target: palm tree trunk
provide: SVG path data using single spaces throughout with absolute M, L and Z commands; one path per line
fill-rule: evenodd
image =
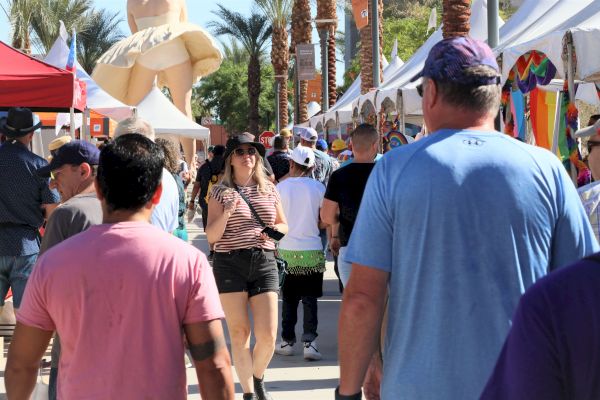
M 335 35 L 336 31 L 336 27 L 334 25 L 330 30 L 329 40 L 328 45 L 328 68 L 329 102 L 329 106 L 332 107 L 336 103 L 337 99 L 337 93 L 336 70 L 336 39 Z
M 278 91 L 279 95 L 279 126 L 282 128 L 288 125 L 287 86 L 287 78 L 289 66 L 289 51 L 287 45 L 288 34 L 285 27 L 277 26 L 273 25 L 271 58 L 273 67 L 279 87 Z
M 260 61 L 257 55 L 251 55 L 248 67 L 248 84 L 249 110 L 248 124 L 249 132 L 255 135 L 259 134 L 259 122 L 260 118 L 259 111 L 259 98 L 261 90 Z
M 449 38 L 468 35 L 470 30 L 471 0 L 443 0 L 443 38 Z
M 372 45 L 373 41 L 372 30 L 372 18 L 369 18 L 369 24 L 360 30 L 361 48 L 360 52 L 361 74 L 361 92 L 362 94 L 366 93 L 375 86 L 373 79 L 373 58 Z M 378 1 L 379 26 L 378 27 L 380 39 L 380 44 L 379 48 L 380 56 L 380 62 L 379 66 L 380 72 L 380 84 L 383 77 L 383 59 L 382 55 L 383 51 L 383 34 L 382 36 L 383 25 L 382 21 L 383 17 L 383 0 L 369 0 L 369 10 L 371 10 L 372 5 L 372 1 Z
M 309 0 L 294 0 L 294 3 L 292 11 L 292 29 L 291 52 L 295 55 L 295 48 L 297 44 L 307 43 L 311 43 L 312 29 L 310 23 L 308 22 L 311 18 L 311 13 Z M 308 116 L 307 105 L 308 101 L 307 97 L 308 91 L 308 81 L 301 81 L 299 85 L 299 96 L 298 104 L 299 114 L 297 119 L 300 124 L 308 121 Z

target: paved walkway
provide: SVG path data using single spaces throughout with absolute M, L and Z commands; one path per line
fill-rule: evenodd
M 283 356 L 275 355 L 265 375 L 268 389 L 275 400 L 318 400 L 333 399 L 333 391 L 337 385 L 339 373 L 337 358 L 337 339 L 336 334 L 340 304 L 341 300 L 332 262 L 328 262 L 324 285 L 324 295 L 319 301 L 319 337 L 317 341 L 323 357 L 322 361 L 311 362 L 303 361 L 301 344 L 296 344 L 296 354 L 292 356 Z M 193 223 L 188 225 L 189 236 L 192 244 L 203 251 L 207 252 L 208 246 L 201 224 L 200 218 L 196 218 Z M 189 399 L 200 399 L 196 376 L 194 368 L 187 368 Z M 4 376 L 7 345 L 4 345 L 4 357 L 0 358 L 0 376 Z M 300 305 L 298 323 L 296 330 L 298 338 L 301 334 L 302 324 L 302 308 Z M 4 380 L 0 379 L 0 400 L 6 399 Z M 234 378 L 236 382 L 236 398 L 241 399 L 242 391 L 234 371 Z M 49 369 L 45 369 L 43 379 L 47 383 Z M 49 350 L 45 359 L 50 360 Z

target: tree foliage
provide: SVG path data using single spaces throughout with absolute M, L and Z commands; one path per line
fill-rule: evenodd
M 250 107 L 248 100 L 248 76 L 246 66 L 226 59 L 217 71 L 203 79 L 200 85 L 194 88 L 193 99 L 193 106 L 196 111 L 208 113 L 221 120 L 227 131 L 231 133 L 248 131 L 248 118 Z M 270 129 L 274 124 L 275 111 L 274 106 L 274 93 L 273 89 L 274 77 L 272 65 L 264 63 L 261 67 L 261 91 L 258 101 L 260 118 L 259 123 L 259 130 Z

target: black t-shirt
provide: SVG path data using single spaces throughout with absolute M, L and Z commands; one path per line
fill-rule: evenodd
M 339 216 L 340 226 L 338 235 L 342 246 L 347 246 L 357 215 L 367 181 L 375 163 L 352 163 L 335 171 L 334 171 L 329 180 L 324 198 L 338 203 L 339 209 Z

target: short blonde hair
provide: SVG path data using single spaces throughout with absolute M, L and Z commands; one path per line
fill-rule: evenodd
M 135 133 L 140 134 L 144 136 L 153 141 L 155 141 L 155 133 L 154 129 L 149 122 L 138 117 L 130 117 L 118 123 L 114 133 L 114 138 L 127 134 Z

